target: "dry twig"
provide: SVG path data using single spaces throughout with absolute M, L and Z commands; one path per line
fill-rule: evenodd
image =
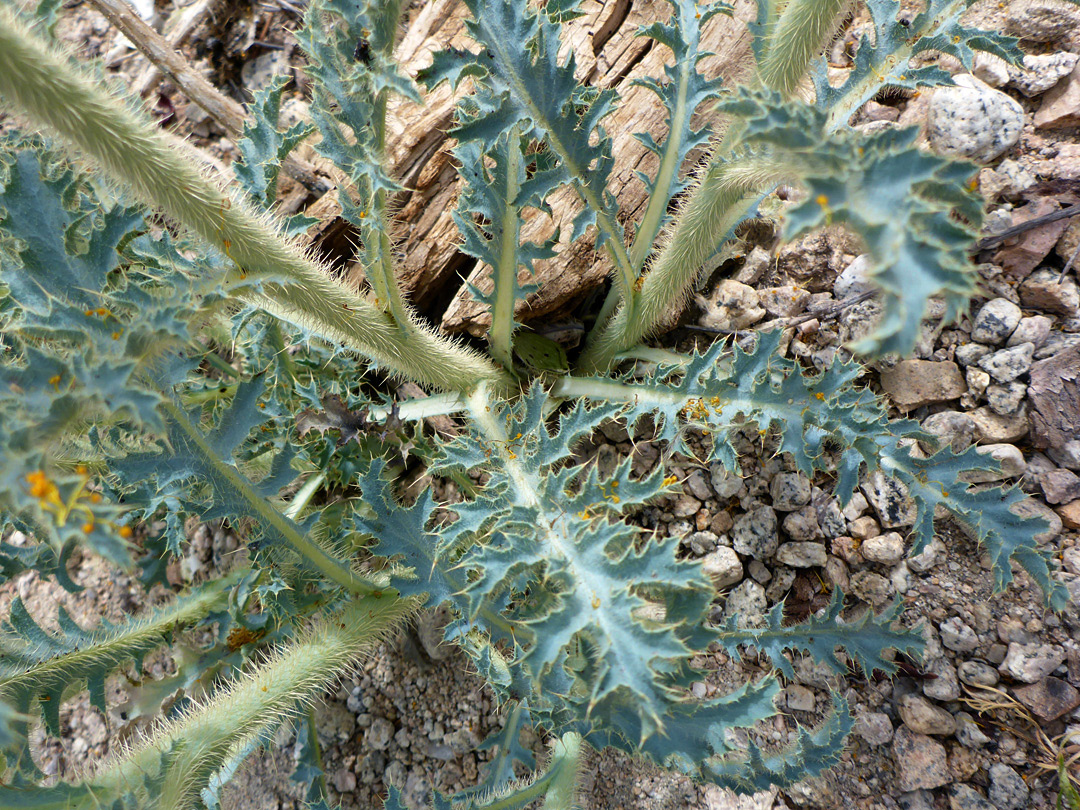
M 233 141 L 241 136 L 247 116 L 243 106 L 223 95 L 196 71 L 181 54 L 174 49 L 167 40 L 145 23 L 124 0 L 91 0 L 92 4 L 115 26 L 194 103 L 207 112 L 226 132 Z M 323 194 L 330 190 L 330 184 L 315 173 L 315 166 L 295 156 L 289 156 L 281 166 L 284 171 L 314 193 Z

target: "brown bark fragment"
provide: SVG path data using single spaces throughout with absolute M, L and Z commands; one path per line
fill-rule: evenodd
M 422 310 L 437 316 L 440 302 L 451 301 L 441 317 L 444 329 L 482 334 L 489 320 L 483 306 L 474 301 L 462 283 L 462 275 L 482 290 L 490 290 L 489 270 L 458 251 L 459 235 L 450 215 L 457 203 L 458 185 L 451 152 L 454 142 L 444 134 L 452 125 L 453 95 L 444 84 L 426 97 L 425 107 L 400 100 L 390 111 L 388 146 L 392 173 L 408 188 L 392 202 L 399 217 L 395 232 L 399 252 L 398 275 L 410 299 Z M 646 190 L 633 171 L 656 172 L 656 158 L 633 137 L 633 132 L 648 132 L 659 142 L 663 142 L 665 112 L 653 93 L 629 83 L 643 76 L 663 77 L 663 65 L 671 60 L 671 51 L 635 34 L 639 27 L 669 13 L 669 5 L 648 0 L 586 0 L 581 7 L 587 14 L 566 26 L 562 54 L 574 50 L 578 79 L 620 89 L 621 105 L 603 124 L 613 139 L 615 161 L 610 188 L 618 200 L 623 224 L 639 219 L 647 203 Z M 558 257 L 538 264 L 534 279 L 522 272 L 521 283 L 540 283 L 541 290 L 518 305 L 518 318 L 525 321 L 571 309 L 582 293 L 601 284 L 610 271 L 610 262 L 593 249 L 593 229 L 573 244 L 560 243 Z M 434 0 L 413 18 L 396 52 L 408 76 L 430 63 L 432 52 L 447 45 L 476 49 L 464 30 L 465 7 L 457 0 Z M 701 47 L 718 53 L 698 65 L 705 75 L 730 77 L 745 69 L 750 41 L 744 21 L 753 15 L 748 0 L 739 0 L 736 20 L 720 15 L 707 26 Z M 336 192 L 331 192 L 307 210 L 325 223 L 309 235 L 322 252 L 346 260 L 354 254 L 355 232 L 340 218 Z M 535 211 L 526 211 L 522 238 L 540 242 L 560 227 L 568 227 L 581 205 L 574 190 L 564 186 L 550 200 L 556 221 Z M 350 274 L 358 281 L 363 277 L 354 266 Z

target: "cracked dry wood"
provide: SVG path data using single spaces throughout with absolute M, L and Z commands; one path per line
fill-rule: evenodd
M 444 134 L 452 125 L 453 96 L 445 84 L 427 96 L 425 107 L 399 100 L 390 111 L 388 147 L 392 172 L 408 188 L 393 201 L 398 214 L 395 236 L 399 253 L 398 273 L 407 294 L 420 310 L 436 315 L 445 307 L 441 324 L 446 331 L 482 334 L 490 321 L 483 307 L 472 298 L 461 279 L 489 292 L 490 270 L 458 251 L 459 235 L 450 215 L 457 203 L 458 183 L 451 152 L 455 142 Z M 666 114 L 655 95 L 643 88 L 630 86 L 635 78 L 663 76 L 663 66 L 672 59 L 669 49 L 634 35 L 639 27 L 667 15 L 670 6 L 650 0 L 585 0 L 585 16 L 567 25 L 562 54 L 574 49 L 578 80 L 618 88 L 623 99 L 618 109 L 603 122 L 613 141 L 615 160 L 609 188 L 618 198 L 623 223 L 638 221 L 647 203 L 646 189 L 633 172 L 655 173 L 657 160 L 633 136 L 633 132 L 647 132 L 662 143 Z M 518 304 L 517 318 L 524 322 L 546 315 L 568 313 L 583 293 L 600 285 L 610 272 L 609 260 L 595 251 L 592 230 L 572 244 L 560 243 L 558 257 L 538 263 L 533 279 L 523 270 L 519 281 L 540 284 L 540 290 Z M 476 49 L 463 28 L 466 10 L 460 0 L 433 0 L 412 19 L 395 53 L 410 76 L 431 62 L 431 52 L 446 45 Z M 749 2 L 742 0 L 736 5 L 736 20 L 720 15 L 707 25 L 702 46 L 716 53 L 698 65 L 703 74 L 729 79 L 745 71 L 751 53 L 744 21 L 753 14 Z M 312 232 L 313 241 L 330 256 L 346 262 L 353 255 L 354 232 L 339 216 L 338 196 L 332 191 L 310 207 L 308 213 L 325 223 Z M 581 206 L 575 191 L 565 186 L 549 200 L 556 220 L 532 210 L 526 211 L 522 238 L 541 242 L 559 227 L 567 227 Z M 349 274 L 359 282 L 363 273 L 353 264 Z

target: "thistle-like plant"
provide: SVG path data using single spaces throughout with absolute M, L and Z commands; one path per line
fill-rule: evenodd
M 573 461 L 581 442 L 611 420 L 681 453 L 737 471 L 746 433 L 768 438 L 803 475 L 831 480 L 841 503 L 870 475 L 905 491 L 914 506 L 913 554 L 930 542 L 940 507 L 965 526 L 989 554 L 997 588 L 1007 587 L 1016 561 L 1059 608 L 1063 593 L 1035 539 L 1046 525 L 1015 513 L 1019 490 L 970 486 L 964 474 L 996 464 L 976 451 L 919 453 L 917 422 L 889 419 L 883 401 L 859 384 L 854 358 L 815 371 L 785 357 L 779 333 L 760 333 L 749 348 L 719 342 L 689 357 L 642 347 L 744 220 L 774 212 L 787 240 L 828 225 L 847 227 L 872 257 L 883 317 L 853 356 L 910 352 L 930 297 L 943 299 L 948 319 L 963 311 L 976 283 L 965 256 L 982 215 L 968 165 L 917 150 L 911 129 L 864 134 L 847 126 L 851 114 L 883 88 L 947 84 L 948 73 L 909 62 L 920 51 L 949 53 L 970 68 L 974 49 L 1017 60 L 1014 40 L 959 25 L 965 0 L 935 0 L 902 25 L 895 0 L 866 0 L 874 24 L 842 85 L 829 83 L 823 53 L 849 4 L 820 0 L 760 1 L 752 30 L 756 72 L 738 88 L 701 73 L 703 27 L 730 6 L 672 0 L 669 18 L 639 31 L 672 54 L 662 76 L 642 81 L 667 109 L 667 138 L 638 137 L 657 158 L 643 217 L 628 228 L 609 188 L 614 157 L 604 122 L 620 98 L 577 81 L 573 54 L 560 56 L 561 28 L 578 14 L 575 0 L 468 0 L 470 48 L 441 50 L 417 79 L 429 89 L 446 81 L 461 92 L 454 132 L 462 185 L 456 217 L 464 251 L 491 268 L 489 355 L 435 332 L 412 309 L 395 276 L 390 195 L 400 187 L 384 163 L 389 101 L 423 96 L 392 59 L 403 2 L 314 0 L 301 35 L 312 86 L 312 123 L 278 131 L 281 81 L 256 97 L 232 187 L 204 170 L 146 119 L 46 40 L 48 27 L 0 3 L 0 100 L 37 135 L 9 135 L 0 158 L 0 409 L 0 510 L 26 540 L 0 544 L 0 578 L 32 569 L 75 591 L 66 563 L 77 547 L 156 582 L 187 543 L 186 518 L 228 519 L 246 542 L 246 561 L 146 617 L 85 630 L 60 611 L 58 632 L 46 631 L 17 600 L 3 629 L 0 674 L 1 805 L 15 807 L 216 806 L 219 786 L 261 739 L 292 717 L 420 606 L 450 605 L 454 618 L 446 631 L 492 688 L 508 716 L 483 786 L 456 796 L 432 796 L 435 807 L 571 807 L 583 748 L 612 746 L 721 785 L 749 791 L 814 775 L 836 762 L 852 723 L 839 696 L 827 721 L 780 749 L 728 734 L 768 718 L 791 655 L 810 655 L 838 672 L 894 672 L 890 650 L 918 653 L 920 636 L 900 626 L 900 606 L 852 615 L 843 593 L 803 623 L 786 623 L 780 605 L 760 625 L 708 619 L 717 594 L 698 563 L 678 556 L 678 538 L 647 535 L 633 522 L 637 509 L 677 489 L 663 466 L 638 476 L 627 459 L 609 472 Z M 183 630 L 203 623 L 217 632 L 152 693 L 189 696 L 151 735 L 73 783 L 45 786 L 25 741 L 36 716 L 56 735 L 61 703 L 83 689 L 104 709 L 106 678 L 158 648 L 185 645 Z M 613 266 L 610 291 L 575 362 L 518 327 L 514 307 L 528 291 L 518 277 L 560 244 L 522 240 L 523 212 L 548 213 L 552 193 L 568 185 L 582 202 L 569 238 L 591 239 Z M 340 170 L 342 215 L 356 227 L 366 288 L 349 287 L 292 236 L 308 223 L 272 214 L 281 160 L 316 129 L 319 152 Z M 707 701 L 691 697 L 692 658 L 715 644 L 737 659 L 752 647 L 776 672 Z M 461 502 L 440 503 L 429 489 L 408 505 L 401 490 L 402 453 L 465 485 Z M 517 740 L 523 723 L 546 728 L 555 742 L 547 768 L 522 783 L 513 766 L 533 761 Z M 386 392 L 393 377 L 421 383 L 433 396 L 394 402 Z M 432 442 L 420 419 L 448 415 L 458 419 L 452 441 Z M 771 196 L 780 182 L 802 190 L 785 208 Z

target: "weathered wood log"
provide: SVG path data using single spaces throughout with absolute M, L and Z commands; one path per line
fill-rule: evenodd
M 490 291 L 490 270 L 456 249 L 460 238 L 451 217 L 459 192 L 451 150 L 456 142 L 446 135 L 453 122 L 453 96 L 445 84 L 427 96 L 425 107 L 399 100 L 390 110 L 388 148 L 393 175 L 407 188 L 394 201 L 398 216 L 399 277 L 413 304 L 441 322 L 444 330 L 482 335 L 490 320 L 483 306 L 474 300 L 462 280 Z M 624 226 L 639 219 L 647 202 L 646 189 L 634 172 L 654 174 L 657 160 L 632 134 L 646 131 L 661 143 L 665 135 L 665 110 L 651 91 L 630 85 L 637 77 L 663 77 L 663 65 L 673 59 L 670 50 L 636 34 L 638 28 L 670 13 L 669 5 L 653 0 L 585 0 L 586 15 L 568 24 L 563 46 L 564 55 L 572 48 L 580 81 L 620 90 L 621 104 L 603 123 L 613 142 L 615 161 L 610 189 L 617 197 Z M 583 293 L 602 284 L 611 269 L 607 258 L 593 250 L 595 233 L 589 233 L 572 243 L 562 243 L 555 258 L 538 263 L 533 276 L 522 270 L 520 282 L 540 284 L 540 290 L 519 304 L 517 318 L 523 322 L 567 313 Z M 432 52 L 447 45 L 476 49 L 463 28 L 466 10 L 460 0 L 433 0 L 413 16 L 395 54 L 410 76 L 430 63 Z M 702 46 L 716 53 L 699 66 L 708 76 L 739 77 L 750 59 L 750 38 L 744 22 L 753 13 L 749 1 L 739 0 L 735 19 L 719 15 L 708 23 Z M 351 257 L 356 235 L 340 217 L 336 193 L 331 192 L 307 209 L 325 223 L 311 235 L 319 250 L 340 257 Z M 555 220 L 534 210 L 526 212 L 522 238 L 540 242 L 560 227 L 568 236 L 569 224 L 582 205 L 571 187 L 562 187 L 550 201 Z M 355 266 L 349 272 L 358 281 L 363 277 Z

